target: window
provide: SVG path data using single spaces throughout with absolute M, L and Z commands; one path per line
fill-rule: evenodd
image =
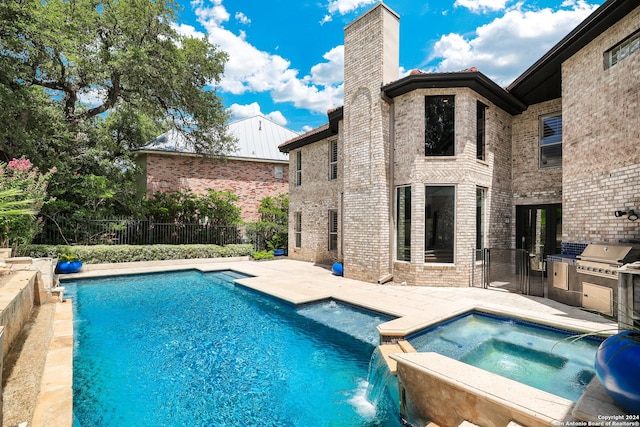
M 454 130 L 455 108 L 454 96 L 425 96 L 425 156 L 451 156 L 455 155 L 455 134 Z
M 476 192 L 476 260 L 482 260 L 482 252 L 485 247 L 485 238 L 486 234 L 485 229 L 485 211 L 486 189 L 481 187 L 477 187 Z
M 411 237 L 411 186 L 397 187 L 396 208 L 396 259 L 399 261 L 410 261 Z
M 296 186 L 300 186 L 302 182 L 301 183 L 302 173 L 302 155 L 301 151 L 297 151 L 296 154 L 295 184 Z
M 338 243 L 338 210 L 329 210 L 328 238 L 329 243 L 328 248 L 329 251 L 337 251 Z
M 477 115 L 476 119 L 477 131 L 476 139 L 477 153 L 477 159 L 481 160 L 485 160 L 485 148 L 486 134 L 485 136 L 486 128 L 486 112 L 487 106 L 478 100 L 477 105 Z
M 640 49 L 640 31 L 638 31 L 608 51 L 604 55 L 604 64 L 606 70 Z
M 338 175 L 338 140 L 330 140 L 329 143 L 329 180 L 333 180 L 337 179 Z
M 274 169 L 274 177 L 277 179 L 282 179 L 284 175 L 283 172 L 283 166 L 275 166 Z
M 562 167 L 562 114 L 553 114 L 540 117 L 540 146 L 539 167 L 542 168 Z
M 426 186 L 425 213 L 425 263 L 454 263 L 455 224 L 455 187 L 451 186 Z
M 295 212 L 294 235 L 295 233 L 295 247 L 300 249 L 301 245 L 301 233 L 302 229 L 301 222 L 301 212 Z

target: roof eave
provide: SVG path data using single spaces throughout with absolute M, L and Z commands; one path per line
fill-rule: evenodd
M 198 157 L 203 158 L 207 156 L 205 155 L 192 152 L 147 149 L 135 150 L 135 155 L 154 155 L 175 156 Z M 288 164 L 288 159 L 280 159 L 264 158 L 229 155 L 213 156 L 212 158 L 231 160 L 265 163 L 277 163 Z
M 470 88 L 510 114 L 514 115 L 519 114 L 526 109 L 526 105 L 503 89 L 482 73 L 477 71 L 471 71 L 467 72 L 447 73 L 433 73 L 413 74 L 382 87 L 383 93 L 390 98 L 394 98 L 403 94 L 419 89 L 442 88 L 456 88 L 465 87 Z
M 327 127 L 317 132 L 311 131 L 307 135 L 303 135 L 283 144 L 278 147 L 281 152 L 288 153 L 292 150 L 329 138 L 338 134 L 339 123 L 343 118 L 343 106 L 331 110 L 327 113 L 329 121 L 318 128 Z
M 279 150 L 284 153 L 288 153 L 293 150 L 300 148 L 307 145 L 330 137 L 336 134 L 338 132 L 334 132 L 330 127 L 319 132 L 311 134 L 307 137 L 298 139 L 290 143 L 285 144 L 280 146 Z
M 626 15 L 639 6 L 636 2 L 625 0 L 608 0 L 591 14 L 559 42 L 515 80 L 506 88 L 509 92 L 525 103 L 529 105 L 561 97 L 561 69 L 562 63 L 572 56 Z

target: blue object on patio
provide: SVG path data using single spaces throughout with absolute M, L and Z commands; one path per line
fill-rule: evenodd
M 335 262 L 332 267 L 332 273 L 337 276 L 343 276 L 343 264 L 340 262 Z
M 63 262 L 58 262 L 56 266 L 56 272 L 60 274 L 75 273 L 79 272 L 82 267 L 82 261 L 65 261 Z
M 604 388 L 616 403 L 629 414 L 640 414 L 640 371 L 640 333 L 630 330 L 626 330 L 608 338 L 602 342 L 596 354 L 595 367 L 597 376 Z

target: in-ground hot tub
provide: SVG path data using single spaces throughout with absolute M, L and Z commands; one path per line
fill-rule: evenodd
M 593 363 L 600 338 L 586 338 L 575 341 L 566 338 L 578 333 L 521 320 L 475 311 L 471 311 L 431 326 L 406 338 L 418 352 L 390 355 L 397 363 L 401 413 L 406 420 L 417 425 L 424 421 L 432 421 L 444 427 L 457 425 L 465 419 L 479 425 L 506 425 L 513 420 L 527 426 L 549 426 L 563 421 L 594 376 Z

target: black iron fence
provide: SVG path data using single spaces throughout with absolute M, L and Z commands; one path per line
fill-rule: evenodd
M 247 235 L 244 225 L 230 225 L 222 226 L 209 223 L 162 223 L 147 219 L 114 218 L 100 219 L 87 218 L 78 220 L 66 218 L 50 219 L 44 218 L 42 230 L 34 240 L 34 244 L 65 245 L 69 244 L 86 245 L 142 245 L 165 244 L 214 244 L 218 245 L 241 244 L 252 243 L 257 250 L 262 250 L 266 244 L 258 235 Z

